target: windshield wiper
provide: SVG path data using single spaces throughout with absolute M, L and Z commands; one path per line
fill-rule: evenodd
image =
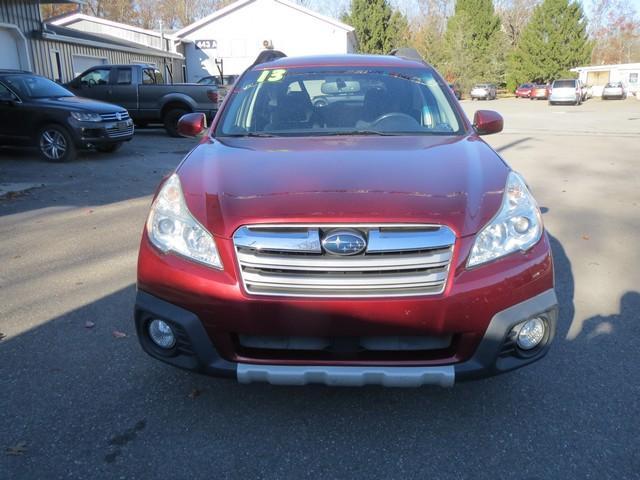
M 334 136 L 348 136 L 367 135 L 390 136 L 396 136 L 403 135 L 402 133 L 392 132 L 377 131 L 375 130 L 361 129 L 357 130 L 342 132 L 332 132 L 326 133 L 323 135 Z
M 248 132 L 246 133 L 241 133 L 233 134 L 221 135 L 224 137 L 240 138 L 245 137 L 252 137 L 265 138 L 274 137 L 275 135 L 269 133 L 261 132 Z

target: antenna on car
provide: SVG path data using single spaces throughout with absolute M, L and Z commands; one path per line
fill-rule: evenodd
M 422 57 L 416 49 L 407 47 L 401 47 L 403 48 L 398 48 L 391 51 L 389 55 L 394 56 L 408 60 L 412 60 L 417 61 L 421 63 L 426 63 Z
M 270 62 L 282 58 L 287 57 L 287 55 L 280 51 L 276 50 L 269 49 L 261 52 L 258 56 L 254 62 L 249 68 L 251 68 L 257 65 Z

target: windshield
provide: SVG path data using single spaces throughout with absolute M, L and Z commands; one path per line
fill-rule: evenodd
M 575 88 L 575 80 L 556 80 L 553 84 L 553 88 Z
M 56 83 L 43 77 L 32 75 L 11 75 L 4 78 L 6 84 L 18 94 L 22 98 L 38 99 L 39 98 L 45 98 L 68 97 L 75 95 Z
M 266 69 L 247 72 L 235 87 L 216 132 L 216 136 L 315 136 L 361 134 L 397 135 L 406 134 L 461 134 L 462 124 L 448 98 L 448 85 L 435 78 L 432 70 L 415 68 L 386 70 L 380 67 L 355 67 L 351 69 L 323 67 L 310 69 Z

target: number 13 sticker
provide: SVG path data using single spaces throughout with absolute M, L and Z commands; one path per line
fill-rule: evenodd
M 282 81 L 288 70 L 282 69 L 274 69 L 272 70 L 264 70 L 260 75 L 257 80 L 258 83 L 262 83 L 266 81 L 269 82 L 277 82 Z

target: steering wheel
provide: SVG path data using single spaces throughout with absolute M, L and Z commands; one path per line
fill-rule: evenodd
M 95 79 L 91 78 L 90 78 L 87 83 L 89 84 L 87 85 L 91 87 L 97 85 L 97 83 Z
M 322 98 L 318 98 L 313 100 L 313 106 L 316 107 L 322 108 L 327 106 L 328 105 L 328 101 L 326 99 Z
M 414 129 L 419 126 L 418 121 L 413 117 L 407 114 L 399 112 L 391 112 L 382 115 L 375 119 L 371 124 L 372 127 L 376 127 L 387 126 L 388 128 L 401 130 L 402 129 Z

